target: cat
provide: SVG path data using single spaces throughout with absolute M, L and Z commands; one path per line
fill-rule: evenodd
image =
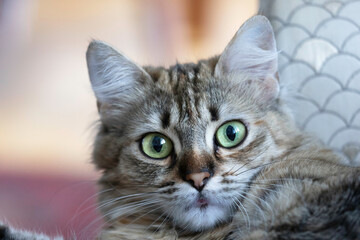
M 277 50 L 273 30 L 268 20 L 262 16 L 255 16 L 244 23 L 220 56 L 188 64 L 178 64 L 167 69 L 162 67 L 140 67 L 106 44 L 96 41 L 90 43 L 87 53 L 87 60 L 90 78 L 97 100 L 101 123 L 93 154 L 94 163 L 103 173 L 99 182 L 102 192 L 99 198 L 99 207 L 108 225 L 102 231 L 99 239 L 356 239 L 360 239 L 360 188 L 359 169 L 342 165 L 342 160 L 333 152 L 298 129 L 286 104 L 286 92 L 280 85 L 277 66 Z
M 221 55 L 194 63 L 178 64 L 167 69 L 162 67 L 140 67 L 105 43 L 98 41 L 91 41 L 86 54 L 90 80 L 96 97 L 100 120 L 99 131 L 94 144 L 93 162 L 102 173 L 99 183 L 99 208 L 106 223 L 98 239 L 227 239 L 360 239 L 360 185 L 359 168 L 345 166 L 339 156 L 297 128 L 287 103 L 286 93 L 277 73 L 277 50 L 273 30 L 268 20 L 262 16 L 254 16 L 243 24 Z

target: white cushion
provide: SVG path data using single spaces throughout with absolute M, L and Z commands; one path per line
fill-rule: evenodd
M 360 13 L 360 1 L 345 0 L 260 0 L 260 12 L 269 18 L 273 25 L 280 53 L 279 62 L 279 73 L 284 85 L 291 86 L 296 97 L 294 101 L 294 114 L 297 122 L 301 128 L 318 136 L 324 143 L 337 151 L 352 165 L 360 165 Z

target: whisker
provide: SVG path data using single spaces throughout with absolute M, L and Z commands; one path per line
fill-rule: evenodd
M 137 209 L 147 205 L 156 203 L 156 201 L 150 202 L 149 202 L 146 200 L 141 200 L 143 201 L 138 201 L 134 203 L 130 203 L 122 205 L 122 207 L 113 209 L 110 211 L 104 214 L 103 214 L 101 218 L 97 218 L 92 221 L 87 227 L 82 230 L 82 232 L 87 230 L 90 227 L 101 220 L 109 216 L 110 215 L 114 214 L 120 210 L 124 210 L 129 209 L 118 216 L 112 217 L 112 220 L 121 216 L 126 216 L 127 213 L 137 210 Z M 103 206 L 108 205 L 114 202 L 115 202 L 121 198 L 122 199 L 127 199 L 124 197 L 136 197 L 142 195 L 147 195 L 145 194 L 135 194 L 131 195 L 118 198 L 110 200 L 110 201 L 105 202 L 105 204 L 102 204 Z M 101 225 L 100 228 L 101 228 L 107 223 L 105 223 Z
M 164 219 L 160 224 L 154 231 L 153 233 L 159 232 L 157 231 L 160 229 L 167 219 L 167 214 L 165 214 L 165 212 L 162 214 L 151 224 L 150 225 L 151 227 L 153 223 L 160 219 L 161 217 L 165 215 Z
M 164 211 L 161 215 L 150 224 L 146 229 L 147 230 L 152 227 L 153 227 L 153 224 L 159 220 L 159 219 L 165 215 L 164 219 L 163 220 L 160 224 L 153 232 L 150 237 L 154 235 L 162 226 L 168 219 L 169 218 L 169 214 L 168 214 Z M 172 210 L 171 213 L 172 214 L 174 210 Z
M 129 204 L 123 205 L 126 207 L 121 206 L 120 208 L 115 207 L 113 213 L 117 213 L 118 214 L 113 214 L 115 215 L 111 218 L 113 219 L 118 218 L 121 216 L 126 216 L 127 213 L 132 212 L 132 210 L 134 210 L 142 207 L 145 206 L 152 204 L 159 203 L 159 201 L 148 201 L 144 200 L 134 204 Z M 121 213 L 119 212 L 123 210 L 128 210 L 124 212 L 124 213 L 119 214 Z M 113 215 L 108 213 L 103 216 L 106 216 Z
M 244 217 L 244 219 L 246 214 L 246 217 L 248 225 L 248 230 L 250 230 L 250 219 L 246 210 L 242 204 L 241 201 L 240 202 L 237 198 L 233 198 L 235 204 L 237 205 L 241 212 Z M 243 209 L 244 211 L 244 212 L 242 211 Z M 244 213 L 245 211 L 245 214 Z
M 294 178 L 276 178 L 272 179 L 268 178 L 270 179 L 257 179 L 252 182 L 262 181 L 264 182 L 267 181 L 265 182 L 274 181 L 297 181 L 301 182 L 305 180 L 306 179 Z
M 155 209 L 147 212 L 147 213 L 144 214 L 139 217 L 138 217 L 129 223 L 125 225 L 127 226 L 133 223 L 142 217 L 148 214 L 153 211 L 157 210 L 158 209 L 162 207 L 159 207 Z M 143 210 L 150 208 L 154 207 L 153 206 L 153 203 L 149 203 L 148 205 L 147 203 L 148 206 L 142 209 Z M 107 215 L 110 215 L 116 212 L 119 209 L 115 209 L 113 210 L 108 212 Z M 124 214 L 128 213 L 132 214 L 131 211 L 127 211 L 120 216 L 127 216 Z M 106 223 L 102 224 L 98 229 L 104 228 L 103 227 Z M 136 209 L 139 208 L 138 206 Z M 146 204 L 144 205 L 145 206 L 146 206 Z
M 113 216 L 112 216 L 110 221 L 123 217 L 128 216 L 136 212 L 140 208 L 146 209 L 150 207 L 153 207 L 154 204 L 159 203 L 156 201 L 148 202 L 142 201 L 141 203 L 137 203 L 130 205 L 131 204 L 127 204 L 127 206 L 123 208 L 117 208 L 113 209 L 107 213 L 103 215 L 104 218 L 111 215 L 115 215 Z M 107 223 L 105 222 L 98 228 L 101 229 Z M 122 211 L 125 210 L 127 211 Z
M 251 163 L 255 162 L 259 160 L 261 160 L 263 159 L 259 157 L 262 156 L 269 148 L 268 146 L 267 148 L 262 151 L 262 152 L 257 155 L 257 158 L 253 159 L 250 161 L 249 161 L 243 165 L 238 168 L 237 170 L 232 173 L 233 175 L 238 171 L 242 169 L 244 167 Z
M 259 201 L 263 203 L 263 205 L 267 205 L 266 206 L 271 212 L 271 223 L 272 225 L 275 220 L 275 214 L 272 207 L 271 206 L 268 202 L 257 196 L 248 192 L 246 194 L 250 196 L 254 197 L 259 200 Z M 267 222 L 266 219 L 265 222 Z M 267 226 L 267 223 L 266 224 Z
M 105 202 L 105 203 L 100 204 L 98 207 L 98 209 L 99 209 L 103 207 L 111 204 L 121 200 L 125 200 L 125 199 L 127 200 L 132 198 L 136 198 L 142 196 L 150 194 L 153 194 L 151 193 L 137 193 L 135 194 L 134 194 L 118 197 Z
M 262 215 L 264 220 L 265 225 L 266 223 L 266 219 L 265 215 L 263 211 L 254 201 L 249 198 L 248 198 L 244 195 L 240 193 L 237 193 L 239 196 L 245 199 L 250 203 L 256 207 Z
M 113 189 L 106 189 L 92 195 L 82 202 L 76 210 L 73 216 L 69 221 L 68 225 L 73 221 L 80 215 L 86 211 L 92 208 L 98 204 L 96 203 L 95 203 L 85 208 L 80 211 L 81 208 L 88 202 L 95 197 L 101 194 L 109 191 Z
M 97 223 L 102 220 L 103 220 L 103 217 L 98 217 L 94 219 L 93 219 L 90 224 L 89 224 L 84 228 L 80 231 L 79 236 L 80 239 L 86 239 L 84 238 L 83 237 L 90 227 L 91 227 L 96 223 Z M 99 228 L 100 229 L 106 224 L 101 224 L 100 228 L 99 226 L 98 229 L 96 230 L 97 232 Z
M 263 167 L 271 165 L 276 163 L 279 162 L 284 161 L 282 160 L 276 160 L 278 161 L 274 161 L 267 163 L 251 168 L 250 168 L 246 170 L 236 174 L 235 176 L 237 176 L 247 172 L 253 170 Z
M 162 208 L 162 206 L 161 206 L 159 207 L 158 207 L 149 211 L 144 214 L 143 214 L 136 218 L 128 224 L 126 225 L 129 225 L 135 222 L 145 216 L 149 214 L 150 213 Z M 146 209 L 154 206 L 151 205 L 145 208 L 143 209 Z
M 228 171 L 221 175 L 226 176 L 227 175 L 234 169 L 235 165 L 235 163 Z M 236 171 L 235 170 L 235 172 L 236 172 Z
M 237 181 L 237 183 L 249 184 L 250 183 L 254 185 L 263 185 L 278 186 L 287 188 L 294 191 L 300 196 L 302 196 L 302 194 L 301 193 L 296 190 L 298 189 L 292 188 L 290 187 L 285 184 L 270 183 L 267 181 L 281 181 L 285 179 L 265 179 L 264 178 L 263 183 L 259 183 L 255 181 L 251 182 L 252 181 L 248 181 L 240 182 L 242 181 Z M 289 178 L 284 180 L 289 181 L 299 181 L 300 183 L 304 180 L 302 179 L 295 179 Z M 271 189 L 265 188 L 264 189 L 264 190 L 273 191 L 278 192 L 276 191 Z

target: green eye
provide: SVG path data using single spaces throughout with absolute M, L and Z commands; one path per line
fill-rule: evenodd
M 225 148 L 229 148 L 233 147 L 237 145 L 245 138 L 246 134 L 246 129 L 244 124 L 239 121 L 231 121 L 224 124 L 217 130 L 216 135 L 216 139 L 219 145 Z
M 159 159 L 166 158 L 172 151 L 173 147 L 172 142 L 168 138 L 161 134 L 157 133 L 148 133 L 142 140 L 142 149 L 145 154 L 150 157 L 155 159 Z

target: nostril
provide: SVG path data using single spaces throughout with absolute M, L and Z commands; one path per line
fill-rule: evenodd
M 204 185 L 208 182 L 209 178 L 210 177 L 205 177 L 203 180 L 203 185 Z
M 195 186 L 195 185 L 194 181 L 190 179 L 191 180 L 186 180 L 191 184 L 189 185 Z

